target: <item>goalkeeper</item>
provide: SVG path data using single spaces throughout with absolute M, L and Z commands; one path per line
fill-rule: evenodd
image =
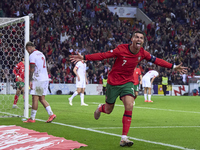
M 13 105 L 12 108 L 18 108 L 17 104 L 18 100 L 19 97 L 22 92 L 23 94 L 23 99 L 24 97 L 24 84 L 25 86 L 24 81 L 24 69 L 25 71 L 24 62 L 24 57 L 22 57 L 22 61 L 18 63 L 14 69 L 13 70 L 14 75 L 15 73 L 16 78 L 16 80 L 15 78 L 17 88 L 16 93 L 14 99 Z M 30 109 L 30 106 L 29 107 Z

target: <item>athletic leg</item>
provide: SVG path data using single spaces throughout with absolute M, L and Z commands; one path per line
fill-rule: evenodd
M 27 120 L 23 122 L 28 123 L 34 123 L 35 121 L 35 117 L 37 112 L 38 106 L 38 104 L 39 96 L 35 95 L 32 95 L 32 104 L 31 117 Z
M 88 104 L 84 103 L 84 96 L 85 88 L 81 88 L 80 99 L 81 97 L 81 106 L 88 106 Z
M 128 141 L 127 134 L 128 134 L 131 123 L 132 118 L 132 114 L 134 99 L 132 96 L 127 95 L 127 96 L 122 97 L 122 99 L 125 109 L 122 121 L 123 125 L 122 136 L 120 144 L 120 146 L 132 146 L 133 144 L 133 142 L 129 140 Z
M 55 113 L 54 115 L 53 112 L 49 104 L 45 99 L 45 95 L 42 96 L 39 96 L 39 100 L 46 110 L 49 116 L 49 119 L 45 122 L 49 123 L 53 121 L 56 117 Z
M 13 107 L 11 108 L 18 108 L 16 104 L 17 104 L 19 96 L 20 96 L 21 91 L 18 87 L 14 98 Z
M 148 87 L 148 102 L 154 102 L 152 101 L 151 100 L 151 87 Z
M 77 88 L 77 89 L 69 99 L 68 97 L 69 103 L 72 107 L 73 104 L 72 103 L 73 98 L 77 95 L 80 94 L 81 90 L 81 88 Z
M 144 98 L 145 102 L 148 102 L 147 97 L 147 87 L 144 87 Z

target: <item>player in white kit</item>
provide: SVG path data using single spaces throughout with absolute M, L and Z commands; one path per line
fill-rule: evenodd
M 48 123 L 49 123 L 53 121 L 56 117 L 55 113 L 54 115 L 49 104 L 45 99 L 45 95 L 47 95 L 47 93 L 49 81 L 46 65 L 46 59 L 43 53 L 35 49 L 35 47 L 33 43 L 31 42 L 27 42 L 26 47 L 26 49 L 30 55 L 29 57 L 30 65 L 30 71 L 29 75 L 30 87 L 31 88 L 30 93 L 32 96 L 32 104 L 31 117 L 27 120 L 23 122 L 28 123 L 34 123 L 35 121 L 35 117 L 37 112 L 38 106 L 38 100 L 39 100 L 46 110 L 49 116 L 49 119 L 45 122 Z
M 84 60 L 77 62 L 73 70 L 74 74 L 75 72 L 76 78 L 76 85 L 77 89 L 69 99 L 68 97 L 69 103 L 72 107 L 72 101 L 74 97 L 78 94 L 80 94 L 81 102 L 81 106 L 88 106 L 88 104 L 84 103 L 84 95 L 86 84 L 88 84 L 88 82 L 86 74 L 86 64 Z
M 151 100 L 151 90 L 152 84 L 155 78 L 159 76 L 159 73 L 158 72 L 154 70 L 151 70 L 149 71 L 143 76 L 142 81 L 142 85 L 144 88 L 144 96 L 145 102 L 154 102 L 152 101 Z M 147 88 L 148 90 L 148 101 L 147 98 Z

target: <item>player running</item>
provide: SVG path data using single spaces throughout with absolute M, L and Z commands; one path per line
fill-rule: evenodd
M 148 52 L 144 50 L 143 46 L 144 40 L 144 34 L 140 31 L 136 31 L 131 38 L 132 44 L 122 44 L 118 46 L 113 50 L 103 53 L 99 53 L 81 56 L 83 55 L 70 55 L 70 60 L 73 62 L 84 60 L 101 60 L 109 58 L 116 58 L 111 71 L 108 76 L 108 79 L 106 95 L 106 104 L 100 104 L 94 113 L 94 117 L 96 120 L 99 119 L 101 112 L 108 114 L 112 112 L 116 100 L 119 95 L 123 103 L 125 108 L 124 114 L 122 120 L 123 125 L 121 141 L 120 142 L 120 146 L 132 146 L 133 142 L 128 139 L 127 135 L 130 127 L 134 100 L 133 84 L 134 82 L 133 77 L 133 73 L 135 68 L 139 62 L 145 59 L 163 67 L 175 69 L 177 71 L 183 72 L 183 73 L 187 71 L 187 67 L 180 66 L 181 64 L 177 66 L 167 62 L 152 55 Z
M 154 70 L 151 70 L 149 71 L 143 76 L 142 81 L 142 85 L 144 88 L 144 96 L 145 102 L 153 102 L 151 99 L 151 90 L 154 79 L 159 76 L 159 73 L 158 72 Z M 148 101 L 147 98 L 147 89 L 148 91 Z
M 24 57 L 22 57 L 22 61 L 18 63 L 14 69 L 13 70 L 14 75 L 15 73 L 16 78 L 16 80 L 15 78 L 17 88 L 16 93 L 14 99 L 13 105 L 12 108 L 19 108 L 17 105 L 18 100 L 21 93 L 23 93 L 23 99 L 24 97 L 24 84 L 25 86 L 24 81 L 24 71 L 25 69 L 24 64 L 25 60 L 24 62 Z M 30 108 L 33 106 L 29 105 L 29 109 Z
M 83 60 L 78 62 L 77 63 L 74 68 L 73 71 L 75 73 L 76 77 L 76 85 L 77 89 L 69 99 L 68 97 L 69 103 L 72 107 L 72 101 L 74 97 L 78 94 L 80 94 L 81 102 L 81 106 L 88 106 L 88 104 L 84 103 L 84 95 L 86 84 L 88 84 L 88 82 L 86 74 L 86 63 L 84 62 L 87 62 Z
M 137 98 L 139 89 L 139 85 L 142 84 L 142 76 L 140 68 L 136 67 L 134 70 L 133 77 L 134 81 L 133 88 L 134 89 L 135 99 Z M 135 100 L 134 103 L 133 105 L 135 105 Z M 140 81 L 139 79 L 140 76 Z
M 45 99 L 45 95 L 47 95 L 49 80 L 49 79 L 46 66 L 46 61 L 45 57 L 43 53 L 35 49 L 35 47 L 33 43 L 31 42 L 27 42 L 26 47 L 26 49 L 30 55 L 29 57 L 30 63 L 30 74 L 29 72 L 30 88 L 31 88 L 30 93 L 32 96 L 32 106 L 31 117 L 27 120 L 23 122 L 28 123 L 34 123 L 35 121 L 35 117 L 37 112 L 38 106 L 38 100 L 39 100 L 46 110 L 49 116 L 49 119 L 45 122 L 48 123 L 49 123 L 53 121 L 56 117 L 55 113 L 54 115 L 53 113 L 50 106 L 46 100 Z

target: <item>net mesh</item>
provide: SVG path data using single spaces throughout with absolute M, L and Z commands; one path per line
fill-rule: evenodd
M 23 116 L 24 110 L 24 104 L 23 93 L 20 95 L 17 104 L 18 108 L 13 108 L 14 96 L 15 98 L 16 90 L 16 85 L 15 78 L 16 78 L 13 72 L 14 67 L 20 62 L 22 61 L 22 56 L 24 56 L 25 31 L 25 22 L 24 18 L 18 18 L 20 19 L 12 18 L 0 18 L 0 117 L 14 117 L 18 116 L 19 117 Z

